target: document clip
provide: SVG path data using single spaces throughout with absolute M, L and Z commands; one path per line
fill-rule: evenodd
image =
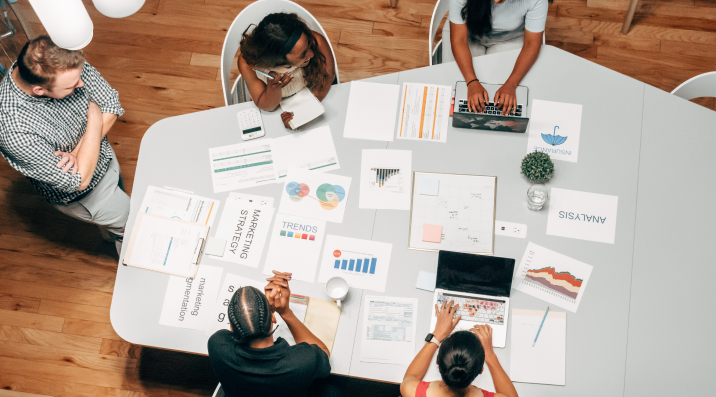
M 197 242 L 197 246 L 195 248 L 194 255 L 193 253 L 192 264 L 196 266 L 199 262 L 199 260 L 203 251 L 204 247 L 205 238 L 199 238 Z

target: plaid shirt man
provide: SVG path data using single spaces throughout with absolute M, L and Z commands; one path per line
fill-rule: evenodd
M 68 203 L 89 193 L 99 182 L 105 174 L 114 153 L 106 137 L 101 142 L 99 156 L 91 182 L 85 190 L 78 191 L 81 181 L 81 174 L 64 173 L 56 165 L 61 158 L 54 155 L 55 151 L 70 152 L 75 148 L 84 134 L 87 126 L 87 114 L 90 100 L 97 104 L 102 113 L 115 113 L 119 118 L 124 112 L 118 100 L 118 94 L 94 67 L 85 62 L 80 76 L 85 85 L 75 89 L 71 95 L 61 99 L 33 97 L 22 91 L 12 79 L 12 73 L 16 65 L 12 66 L 0 83 L 0 152 L 10 165 L 27 177 L 39 192 L 49 201 L 55 203 Z

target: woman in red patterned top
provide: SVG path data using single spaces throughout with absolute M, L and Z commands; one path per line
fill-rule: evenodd
M 492 328 L 488 325 L 477 325 L 468 331 L 452 332 L 462 316 L 453 317 L 458 307 L 453 301 L 445 301 L 440 309 L 435 306 L 437 321 L 435 329 L 424 346 L 408 367 L 400 388 L 402 397 L 518 397 L 516 389 L 500 364 L 493 350 L 492 343 Z M 496 393 L 489 392 L 471 385 L 474 380 L 483 370 L 484 363 L 488 365 L 495 387 Z M 422 381 L 430 366 L 432 357 L 438 347 L 437 362 L 442 381 L 426 382 Z

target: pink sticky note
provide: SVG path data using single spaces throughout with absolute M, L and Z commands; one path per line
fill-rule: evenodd
M 422 241 L 427 242 L 441 243 L 442 226 L 441 225 L 423 224 L 423 232 Z

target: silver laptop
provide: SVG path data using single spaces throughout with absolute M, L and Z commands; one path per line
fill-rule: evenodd
M 517 104 L 517 109 L 511 115 L 501 116 L 502 111 L 492 102 L 488 103 L 484 112 L 480 113 L 474 113 L 469 110 L 467 106 L 467 86 L 465 81 L 457 81 L 455 88 L 455 99 L 453 115 L 453 127 L 458 128 L 462 128 L 520 133 L 525 133 L 529 122 L 527 105 L 528 103 L 528 88 L 524 86 L 518 86 L 516 90 Z M 483 87 L 487 90 L 490 100 L 494 100 L 495 94 L 502 85 L 498 84 L 481 83 Z

